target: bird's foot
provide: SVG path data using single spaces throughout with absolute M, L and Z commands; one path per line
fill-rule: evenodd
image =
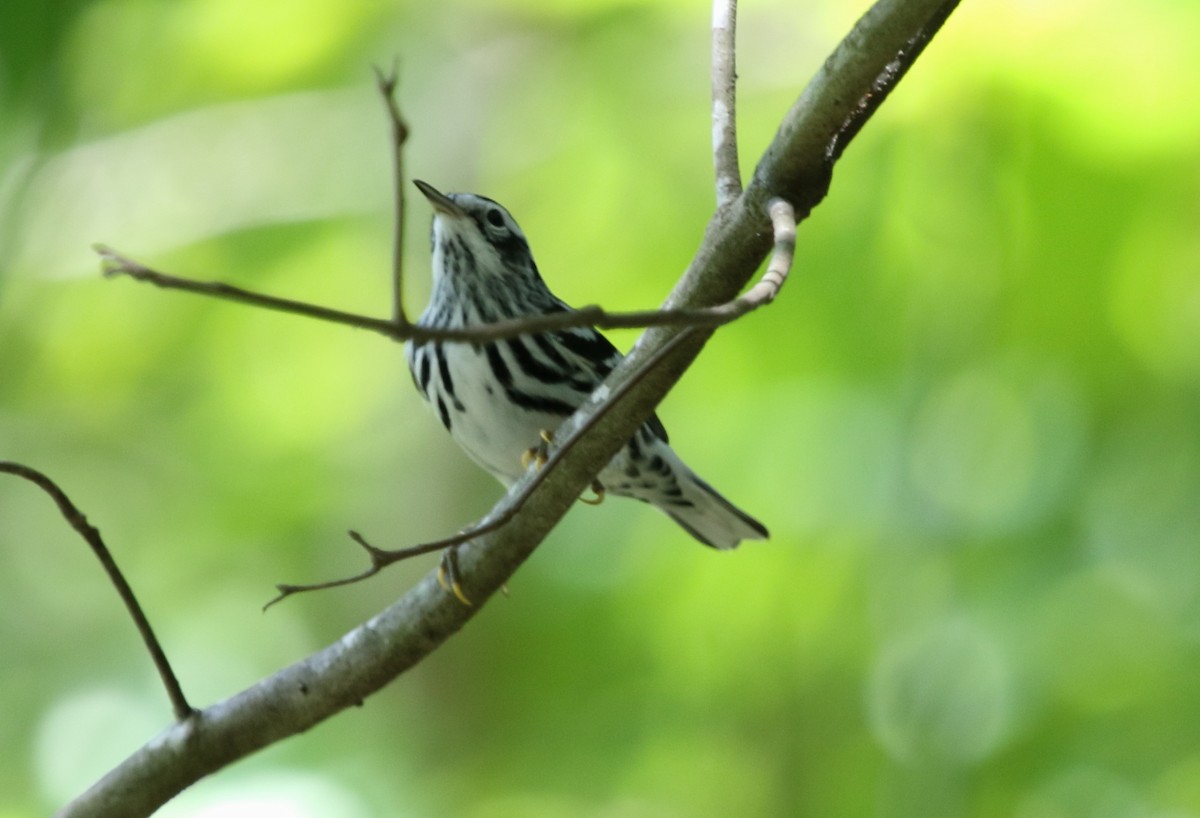
M 594 495 L 592 498 L 580 496 L 580 501 L 590 505 L 599 505 L 604 501 L 606 494 L 604 486 L 598 480 L 594 480 L 590 487 Z
M 439 564 L 437 578 L 438 583 L 447 593 L 451 593 L 464 605 L 471 607 L 472 603 L 461 588 L 456 546 L 450 546 L 444 550 Z
M 553 434 L 544 428 L 539 431 L 540 442 L 535 446 L 522 453 L 521 462 L 523 467 L 527 468 L 532 464 L 538 469 L 542 468 L 549 459 L 548 447 L 553 443 Z

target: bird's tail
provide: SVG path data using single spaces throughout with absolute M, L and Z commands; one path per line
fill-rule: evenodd
M 743 539 L 767 539 L 768 531 L 764 525 L 735 506 L 705 481 L 685 466 L 677 472 L 678 483 L 683 492 L 683 499 L 690 501 L 690 505 L 659 506 L 677 523 L 695 538 L 706 545 L 723 550 L 735 548 Z

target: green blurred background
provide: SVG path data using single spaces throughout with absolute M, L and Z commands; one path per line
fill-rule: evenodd
M 1200 816 L 1200 41 L 1200 6 L 1191 0 L 1008 2 L 966 2 L 838 166 L 831 196 L 801 228 L 795 277 L 777 304 L 721 332 L 660 410 L 681 453 L 707 478 L 770 526 L 773 538 L 724 555 L 704 550 L 652 509 L 621 501 L 574 509 L 500 597 L 443 649 L 360 708 L 198 784 L 162 815 L 688 818 L 692 816 Z M 330 579 L 362 566 L 347 527 L 392 546 L 448 534 L 487 510 L 500 489 L 453 448 L 411 387 L 400 349 L 366 333 L 102 278 L 89 245 L 101 240 L 162 269 L 374 314 L 388 314 L 389 150 L 369 67 L 400 54 L 410 173 L 447 189 L 479 191 L 506 203 L 523 224 L 547 279 L 567 301 L 636 309 L 659 304 L 690 257 L 712 208 L 706 4 L 605 0 L 408 3 L 316 0 L 13 0 L 0 16 L 0 454 L 52 474 L 103 531 L 150 614 L 193 702 L 208 705 L 326 644 L 404 592 L 435 560 L 396 568 L 364 585 L 293 599 L 263 615 L 274 582 Z M 61 804 L 169 723 L 168 705 L 133 629 L 92 557 L 41 493 L 13 477 L 0 478 L 0 817 L 38 816 Z M 740 134 L 747 173 L 800 89 L 865 5 L 747 2 L 740 12 Z M 409 301 L 419 308 L 428 292 L 427 205 L 409 197 Z

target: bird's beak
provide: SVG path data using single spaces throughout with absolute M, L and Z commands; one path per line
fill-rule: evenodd
M 456 204 L 448 197 L 429 184 L 421 180 L 414 180 L 414 184 L 427 199 L 435 210 L 440 213 L 455 217 L 466 217 L 465 211 Z

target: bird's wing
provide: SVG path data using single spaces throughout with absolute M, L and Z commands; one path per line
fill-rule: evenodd
M 589 390 L 595 388 L 620 363 L 624 356 L 609 340 L 598 331 L 590 327 L 578 327 L 550 333 L 558 343 L 557 345 L 569 359 L 568 364 L 573 370 L 577 371 Z M 669 442 L 667 431 L 655 412 L 647 421 L 646 425 L 653 435 L 664 442 Z

